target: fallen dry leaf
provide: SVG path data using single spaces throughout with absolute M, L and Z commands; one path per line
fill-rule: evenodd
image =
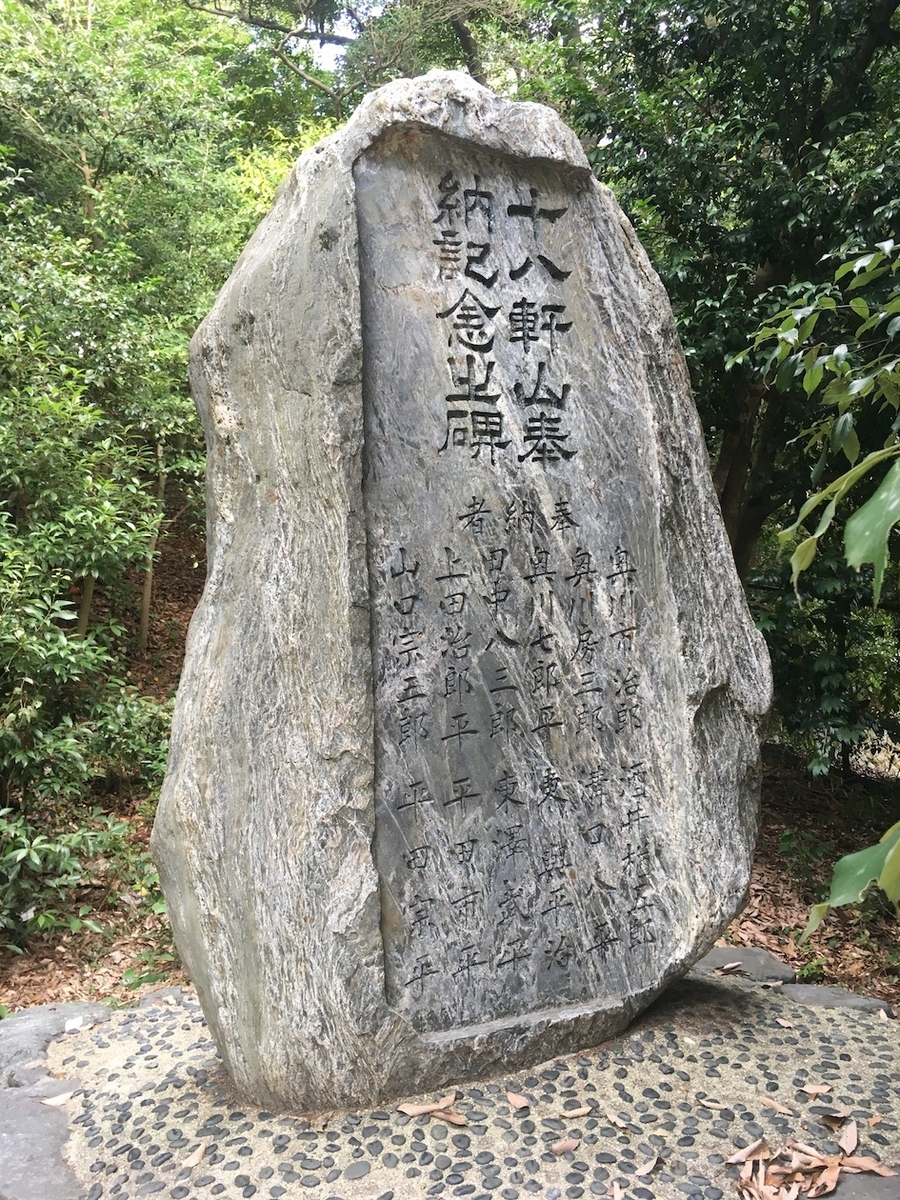
M 822 1171 L 807 1191 L 810 1198 L 822 1196 L 834 1191 L 838 1182 L 841 1168 L 839 1164 L 834 1164 Z
M 785 1115 L 798 1116 L 796 1111 L 787 1107 L 767 1096 L 761 1095 L 759 1097 L 762 1104 L 776 1112 Z
M 764 1136 L 747 1147 L 738 1151 L 735 1155 L 725 1161 L 727 1165 L 733 1165 L 747 1163 L 755 1159 L 767 1160 L 773 1156 Z
M 843 1131 L 837 1140 L 839 1145 L 846 1155 L 851 1156 L 856 1149 L 858 1144 L 858 1127 L 856 1121 L 851 1121 Z
M 530 1101 L 523 1095 L 510 1092 L 506 1092 L 506 1096 L 509 1103 L 514 1110 L 520 1110 L 530 1107 Z
M 879 1020 L 886 1022 L 890 1019 L 886 1012 L 882 1007 L 877 1010 Z
M 310 1119 L 310 1130 L 314 1132 L 324 1132 L 328 1124 L 334 1115 L 334 1109 L 317 1115 Z
M 786 1142 L 787 1147 L 796 1150 L 802 1155 L 806 1156 L 821 1163 L 825 1163 L 825 1157 L 815 1148 L 809 1146 L 792 1138 L 788 1138 Z
M 564 1121 L 570 1118 L 580 1118 L 591 1114 L 594 1110 L 589 1106 L 588 1105 L 572 1110 L 567 1110 L 561 1113 L 559 1119 Z
M 41 1103 L 48 1106 L 59 1107 L 66 1103 L 75 1093 L 76 1088 L 66 1092 L 60 1093 L 54 1096 L 42 1098 Z
M 635 1170 L 635 1176 L 642 1177 L 651 1173 L 659 1159 L 659 1155 L 654 1155 L 652 1159 Z
M 629 1131 L 629 1127 L 627 1123 L 607 1110 L 606 1116 L 611 1125 L 625 1131 Z
M 426 1115 L 450 1108 L 456 1099 L 456 1091 L 448 1094 L 437 1101 L 423 1104 L 405 1103 L 398 1106 L 397 1110 L 409 1116 L 417 1116 Z
M 746 974 L 741 961 L 736 959 L 736 961 L 724 964 L 722 966 L 715 968 L 714 973 L 720 975 L 739 973 Z
M 436 1111 L 435 1115 L 439 1117 L 440 1119 L 457 1126 L 464 1126 L 468 1125 L 468 1120 L 464 1115 L 452 1109 L 441 1109 Z
M 856 1156 L 851 1156 L 844 1159 L 842 1165 L 846 1167 L 854 1168 L 859 1171 L 866 1172 L 872 1172 L 881 1176 L 890 1177 L 897 1175 L 897 1171 L 887 1167 L 882 1163 L 872 1158 L 865 1156 L 860 1157 Z
M 64 1030 L 67 1033 L 81 1030 L 84 1026 L 84 1018 L 81 1016 L 66 1020 Z
M 832 1086 L 823 1084 L 808 1084 L 802 1086 L 799 1090 L 803 1091 L 813 1098 L 819 1095 L 826 1094 L 832 1090 Z
M 624 1200 L 625 1193 L 622 1187 L 617 1182 L 613 1181 L 608 1190 L 608 1196 L 613 1200 Z
M 560 1156 L 566 1153 L 575 1151 L 580 1144 L 580 1139 L 572 1138 L 566 1138 L 552 1145 L 550 1149 L 553 1154 Z
M 881 1115 L 876 1114 L 867 1119 L 867 1124 L 870 1126 L 874 1126 L 880 1123 L 883 1119 Z
M 775 1020 L 778 1025 L 785 1028 L 792 1029 L 794 1028 L 793 1023 L 784 1018 L 776 1017 Z
M 183 1169 L 193 1167 L 200 1163 L 204 1156 L 206 1151 L 206 1147 L 200 1144 L 182 1164 Z

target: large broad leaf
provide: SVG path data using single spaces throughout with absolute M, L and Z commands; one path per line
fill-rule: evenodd
M 900 821 L 885 833 L 878 844 L 842 858 L 835 865 L 829 897 L 826 901 L 813 907 L 810 912 L 809 921 L 801 936 L 800 941 L 806 941 L 819 925 L 830 907 L 845 905 L 858 902 L 871 883 L 875 882 L 895 905 L 900 903 Z
M 887 557 L 887 544 L 890 531 L 900 519 L 900 459 L 892 465 L 877 491 L 846 523 L 844 540 L 846 558 L 849 565 L 858 569 L 864 563 L 874 563 L 874 600 L 878 603 Z

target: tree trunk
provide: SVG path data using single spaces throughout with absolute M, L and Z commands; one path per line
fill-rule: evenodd
M 753 460 L 755 437 L 764 387 L 762 381 L 744 380 L 736 399 L 736 417 L 730 428 L 726 430 L 714 474 L 725 526 L 733 549 L 737 544 L 745 508 L 747 488 Z
M 486 87 L 487 84 L 486 76 L 475 39 L 466 21 L 459 17 L 451 22 L 453 28 L 461 45 L 465 58 L 467 70 L 474 80 Z
M 159 536 L 159 526 L 149 540 L 142 591 L 138 645 L 139 654 L 145 655 L 148 647 L 150 614 L 154 569 L 154 559 Z M 160 523 L 164 515 L 164 503 L 167 480 L 167 476 L 162 468 L 163 460 L 163 445 L 158 443 L 156 447 L 158 466 L 158 481 L 157 494 L 160 510 Z
M 90 165 L 87 159 L 86 152 L 83 147 L 79 149 L 80 163 L 80 168 L 84 183 L 83 190 L 83 211 L 85 219 L 91 226 L 90 236 L 92 249 L 96 251 L 101 247 L 101 239 L 98 231 L 94 223 L 96 214 L 95 201 L 95 195 L 96 169 Z

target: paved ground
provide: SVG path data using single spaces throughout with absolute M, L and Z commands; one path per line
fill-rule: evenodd
M 791 983 L 791 971 L 761 952 L 718 951 L 661 999 L 619 1039 L 532 1070 L 457 1087 L 454 1108 L 468 1123 L 456 1126 L 441 1113 L 410 1117 L 389 1106 L 365 1112 L 283 1117 L 240 1103 L 228 1085 L 195 998 L 179 991 L 152 997 L 136 1009 L 111 1012 L 96 1004 L 35 1009 L 1 1021 L 0 1025 L 0 1200 L 136 1200 L 140 1197 L 203 1200 L 207 1197 L 330 1200 L 448 1200 L 452 1197 L 563 1200 L 618 1194 L 629 1200 L 714 1200 L 733 1196 L 738 1168 L 725 1161 L 763 1135 L 775 1150 L 789 1137 L 836 1155 L 838 1131 L 821 1118 L 836 1109 L 858 1124 L 860 1153 L 895 1167 L 900 1159 L 900 1022 L 886 1019 L 878 1002 Z M 836 1200 L 900 1200 L 900 1176 L 841 1175 Z M 708 973 L 740 957 L 756 979 Z M 528 1107 L 515 1108 L 506 1093 L 524 1096 Z

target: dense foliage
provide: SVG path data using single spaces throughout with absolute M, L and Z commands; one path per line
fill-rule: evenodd
M 47 924 L 48 907 L 32 904 L 35 876 L 50 879 L 58 899 L 71 887 L 83 856 L 108 844 L 111 824 L 92 807 L 91 788 L 103 779 L 157 781 L 163 768 L 170 704 L 137 694 L 127 676 L 126 651 L 151 644 L 153 551 L 165 530 L 166 494 L 178 488 L 180 505 L 199 510 L 204 442 L 186 384 L 187 342 L 297 149 L 312 137 L 307 104 L 264 71 L 250 90 L 237 75 L 250 35 L 165 0 L 49 0 L 37 3 L 0 0 L 0 334 L 0 929 L 16 939 Z

